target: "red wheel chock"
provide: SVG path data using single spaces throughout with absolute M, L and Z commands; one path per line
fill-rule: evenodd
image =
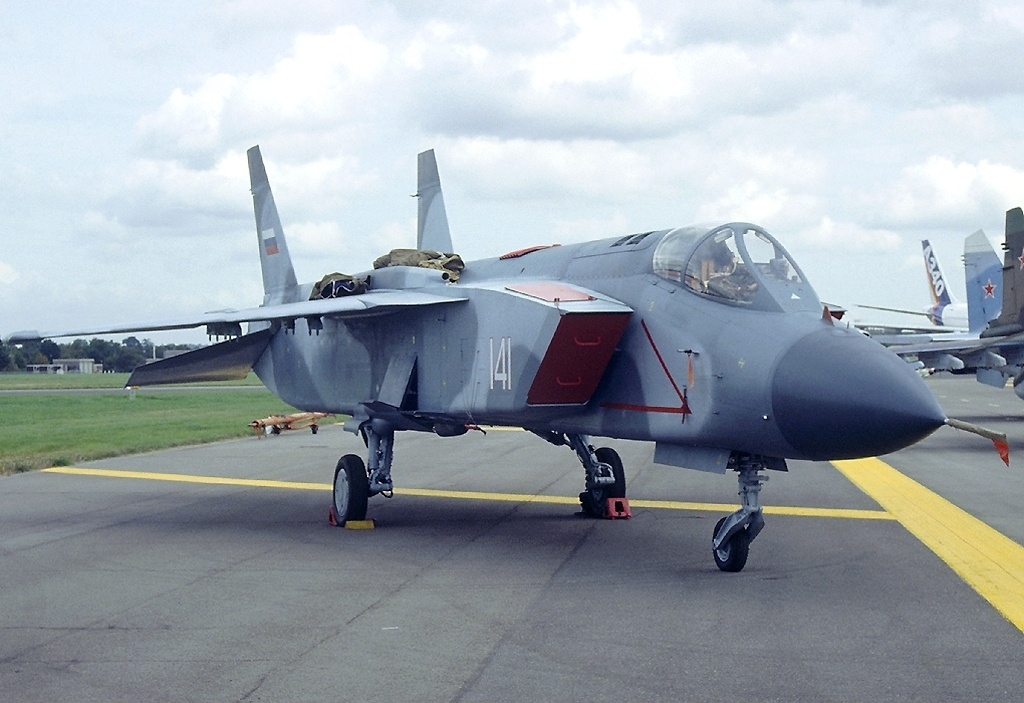
M 333 505 L 329 508 L 328 521 L 329 525 L 335 527 L 339 525 L 338 520 L 337 522 L 335 511 Z
M 627 519 L 631 518 L 631 513 L 628 499 L 624 497 L 607 498 L 605 514 L 606 519 Z

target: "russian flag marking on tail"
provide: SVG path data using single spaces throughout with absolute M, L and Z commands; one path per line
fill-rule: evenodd
M 271 228 L 260 231 L 261 237 L 266 255 L 273 255 L 279 253 L 275 230 Z

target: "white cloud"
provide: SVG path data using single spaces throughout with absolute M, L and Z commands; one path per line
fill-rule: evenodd
M 630 231 L 631 224 L 622 212 L 613 212 L 606 218 L 591 218 L 583 217 L 574 219 L 556 220 L 551 233 L 552 239 L 550 243 L 541 239 L 529 244 L 582 242 L 607 237 L 617 236 Z
M 823 217 L 817 225 L 796 234 L 797 240 L 805 245 L 810 244 L 822 247 L 836 254 L 852 252 L 889 254 L 898 250 L 902 243 L 902 239 L 898 233 L 889 230 L 865 228 L 853 222 L 838 222 L 828 217 Z
M 156 228 L 163 237 L 192 239 L 224 231 L 224 221 L 237 221 L 248 212 L 251 218 L 251 209 L 246 208 L 248 184 L 245 155 L 235 151 L 225 151 L 209 167 L 197 167 L 181 161 L 146 159 L 135 160 L 116 183 L 109 184 L 106 196 L 94 205 L 103 205 L 105 216 L 118 222 L 123 228 Z
M 145 153 L 162 158 L 187 158 L 197 165 L 207 165 L 225 145 L 234 142 L 240 135 L 288 130 L 318 128 L 349 119 L 357 119 L 379 101 L 373 85 L 387 65 L 389 50 L 385 45 L 367 38 L 356 26 L 344 25 L 324 34 L 301 34 L 296 37 L 291 53 L 262 71 L 233 75 L 220 73 L 208 76 L 191 92 L 178 87 L 157 111 L 140 119 L 137 126 L 139 142 Z
M 0 260 L 0 283 L 7 285 L 13 284 L 19 277 L 18 272 L 10 265 Z
M 152 147 L 165 142 L 178 154 L 207 154 L 219 148 L 222 135 L 222 124 L 225 105 L 238 85 L 238 79 L 232 75 L 218 74 L 207 78 L 194 92 L 187 94 L 177 87 L 164 104 L 154 113 L 145 116 L 139 121 L 138 130 L 146 146 Z
M 898 182 L 886 196 L 885 207 L 887 213 L 895 222 L 920 224 L 941 222 L 969 227 L 971 222 L 977 222 L 993 211 L 1000 211 L 1012 207 L 1024 197 L 1024 171 L 1007 165 L 983 160 L 976 163 L 957 162 L 944 157 L 932 156 L 923 162 L 905 167 Z
M 565 29 L 569 37 L 553 52 L 538 55 L 529 62 L 534 86 L 542 90 L 548 90 L 566 84 L 582 84 L 603 82 L 632 74 L 635 68 L 632 58 L 634 44 L 644 39 L 644 29 L 641 16 L 636 7 L 626 2 L 610 3 L 602 6 L 573 4 L 555 16 L 556 23 Z
M 322 35 L 302 34 L 297 37 L 292 55 L 279 60 L 268 72 L 247 75 L 239 87 L 240 116 L 267 122 L 317 121 L 355 114 L 361 106 L 354 99 L 369 96 L 365 89 L 384 70 L 390 52 L 384 44 L 366 38 L 357 26 L 344 25 Z
M 838 283 L 831 257 L 845 255 L 844 267 L 870 266 L 873 274 L 849 285 L 882 285 L 885 295 L 910 295 L 891 282 L 922 236 L 953 252 L 968 231 L 1001 228 L 1003 212 L 1024 199 L 1017 65 L 1024 61 L 1024 9 L 1005 0 L 951 3 L 731 0 L 711 4 L 624 0 L 524 0 L 520 3 L 304 3 L 301 13 L 259 0 L 161 8 L 156 22 L 143 6 L 126 14 L 77 12 L 75 30 L 46 45 L 15 36 L 0 49 L 11 69 L 3 79 L 17 97 L 2 107 L 9 162 L 0 174 L 0 207 L 20 236 L 5 249 L 1 277 L 20 276 L 6 291 L 25 286 L 41 271 L 77 265 L 89 291 L 120 279 L 121 290 L 159 289 L 145 304 L 184 307 L 227 299 L 258 279 L 244 150 L 259 142 L 301 277 L 365 269 L 376 255 L 414 241 L 415 152 L 436 147 L 453 236 L 466 258 L 493 255 L 522 246 L 715 220 L 751 219 L 779 236 L 797 259 L 829 272 L 816 280 Z M 186 243 L 224 276 L 161 269 Z M 43 317 L 51 312 L 28 297 L 21 305 L 4 305 L 0 319 Z M 143 266 L 109 269 L 128 244 Z M 32 29 L 47 25 L 54 12 L 21 19 Z M 78 313 L 108 320 L 103 302 Z M 151 26 L 138 41 L 128 29 Z
M 556 141 L 504 140 L 492 138 L 469 138 L 446 143 L 442 160 L 457 169 L 475 174 L 473 182 L 467 185 L 478 195 L 489 198 L 577 198 L 623 200 L 650 187 L 651 169 L 645 155 L 622 145 L 607 141 L 588 141 L 568 142 Z
M 778 222 L 787 213 L 793 210 L 804 210 L 815 205 L 812 200 L 793 195 L 783 188 L 767 189 L 754 180 L 736 181 L 725 190 L 719 198 L 703 203 L 698 210 L 696 218 L 700 221 L 745 221 L 759 223 Z

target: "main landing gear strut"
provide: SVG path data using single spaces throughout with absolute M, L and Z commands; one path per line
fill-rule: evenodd
M 360 426 L 360 432 L 367 446 L 369 463 L 368 467 L 358 455 L 349 454 L 341 457 L 335 469 L 331 513 L 332 523 L 342 526 L 349 521 L 361 521 L 366 519 L 368 498 L 379 493 L 391 498 L 393 487 L 391 472 L 394 442 L 394 428 L 383 420 L 373 419 Z M 606 517 L 609 499 L 625 497 L 625 478 L 621 459 L 615 450 L 609 447 L 594 448 L 588 435 L 536 432 L 539 436 L 558 446 L 568 445 L 575 451 L 585 470 L 585 490 L 579 494 L 583 515 L 596 518 Z
M 394 440 L 394 430 L 388 423 L 372 419 L 359 429 L 368 448 L 369 467 L 365 465 L 361 458 L 351 454 L 342 456 L 336 467 L 333 486 L 332 515 L 334 522 L 341 527 L 348 521 L 361 521 L 366 519 L 368 498 L 379 493 L 391 498 L 393 488 L 391 474 Z
M 585 470 L 585 490 L 579 494 L 583 515 L 596 518 L 606 517 L 608 499 L 625 497 L 625 478 L 621 459 L 615 450 L 609 447 L 594 448 L 590 442 L 590 437 L 586 435 L 571 434 L 566 437 L 567 442 L 576 453 Z
M 608 499 L 624 498 L 626 489 L 624 473 L 621 459 L 615 450 L 609 447 L 594 448 L 588 435 L 578 434 L 566 434 L 552 431 L 528 430 L 555 446 L 569 446 L 575 451 L 585 470 L 585 490 L 579 494 L 583 516 L 598 518 L 608 517 Z

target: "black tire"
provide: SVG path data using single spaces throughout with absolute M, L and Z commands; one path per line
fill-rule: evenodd
M 365 520 L 369 493 L 368 475 L 363 460 L 355 455 L 345 455 L 340 458 L 336 467 L 332 497 L 332 504 L 336 523 L 341 527 L 349 520 Z
M 742 528 L 736 532 L 718 549 L 713 549 L 714 560 L 719 569 L 726 572 L 740 572 L 744 567 L 748 557 L 750 543 L 746 528 Z M 726 519 L 724 516 L 716 524 L 713 536 L 717 535 L 719 529 Z
M 594 488 L 581 493 L 579 497 L 584 515 L 596 518 L 606 517 L 607 503 L 608 498 L 620 498 L 625 497 L 626 487 L 624 472 L 621 460 L 616 451 L 609 447 L 602 447 L 595 450 L 595 456 L 598 462 L 608 464 L 612 469 L 614 480 L 613 484 Z

